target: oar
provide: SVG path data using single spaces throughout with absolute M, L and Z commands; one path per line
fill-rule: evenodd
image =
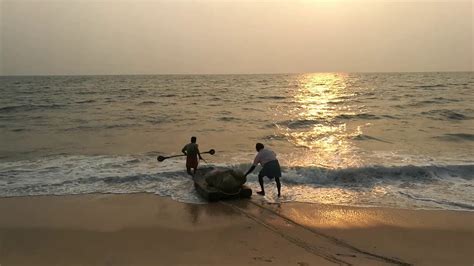
M 158 155 L 157 160 L 160 162 L 164 161 L 166 159 L 176 157 L 187 156 L 183 154 L 180 155 L 164 156 L 159 156 Z M 201 154 L 205 154 L 208 153 L 212 155 L 216 154 L 215 153 L 215 151 L 216 150 L 212 149 L 206 152 L 201 152 Z

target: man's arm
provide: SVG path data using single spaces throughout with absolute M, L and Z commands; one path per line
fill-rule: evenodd
M 198 156 L 200 160 L 203 160 L 203 158 L 202 158 L 198 147 L 196 147 Z
M 186 150 L 187 145 L 185 145 L 182 150 L 182 153 L 185 155 L 187 155 Z
M 247 172 L 245 175 L 246 176 L 252 172 L 261 161 L 260 160 L 260 153 L 258 153 L 255 158 L 253 163 L 251 167 Z
M 254 170 L 256 166 L 254 165 L 252 165 L 245 175 L 246 176 L 252 172 Z

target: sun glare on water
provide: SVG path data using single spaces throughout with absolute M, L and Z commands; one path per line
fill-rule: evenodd
M 297 129 L 290 127 L 284 130 L 285 135 L 295 146 L 308 148 L 308 154 L 299 158 L 293 158 L 291 164 L 295 166 L 300 165 L 308 165 L 329 167 L 334 168 L 340 166 L 354 166 L 359 164 L 354 145 L 349 141 L 354 134 L 360 134 L 361 129 L 358 127 L 356 132 L 348 130 L 346 123 L 337 120 L 338 117 L 346 115 L 353 115 L 355 112 L 351 108 L 349 102 L 355 94 L 350 89 L 347 84 L 347 75 L 338 73 L 318 73 L 302 75 L 300 79 L 298 89 L 294 91 L 294 101 L 298 103 L 297 107 L 290 111 L 293 125 L 298 122 L 300 126 Z

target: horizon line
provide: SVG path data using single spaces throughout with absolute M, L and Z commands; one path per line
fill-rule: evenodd
M 53 76 L 209 76 L 216 75 L 214 76 L 235 75 L 300 75 L 305 74 L 328 73 L 351 74 L 374 74 L 415 73 L 469 73 L 474 72 L 474 70 L 449 70 L 447 71 L 352 71 L 331 71 L 309 72 L 279 72 L 267 73 L 263 72 L 259 73 L 156 73 L 152 74 L 150 73 L 118 74 L 20 74 L 4 75 L 0 75 L 0 77 L 30 77 Z

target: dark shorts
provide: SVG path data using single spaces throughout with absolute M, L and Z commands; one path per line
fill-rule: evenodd
M 186 161 L 186 167 L 188 168 L 192 168 L 196 169 L 198 165 L 198 157 L 196 156 L 187 156 Z
M 271 179 L 275 177 L 281 177 L 281 169 L 278 160 L 273 160 L 275 161 L 272 161 L 265 163 L 259 173 L 259 177 L 267 176 L 267 177 Z

